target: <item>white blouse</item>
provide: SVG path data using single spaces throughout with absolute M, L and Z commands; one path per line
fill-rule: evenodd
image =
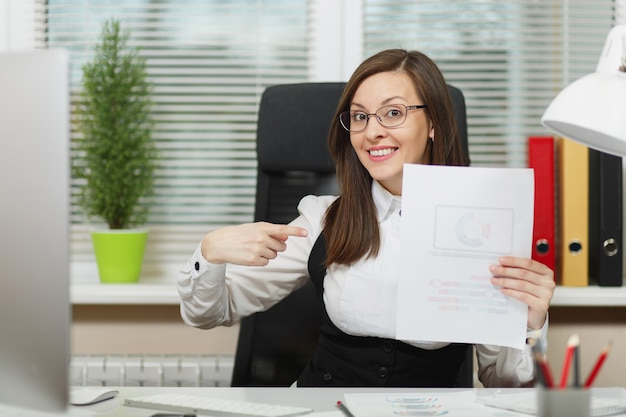
M 298 207 L 300 216 L 290 223 L 308 230 L 308 237 L 289 237 L 286 250 L 263 267 L 249 267 L 230 264 L 218 265 L 206 261 L 201 254 L 200 245 L 178 276 L 178 289 L 181 299 L 181 314 L 185 323 L 200 328 L 211 328 L 221 325 L 229 326 L 252 313 L 267 309 L 309 280 L 307 265 L 310 252 L 322 228 L 322 219 L 327 208 L 337 198 L 333 196 L 308 196 L 302 199 Z M 333 265 L 328 269 L 324 282 L 324 301 L 329 317 L 338 328 L 350 335 L 395 338 L 396 318 L 396 294 L 400 248 L 400 218 L 401 198 L 390 194 L 379 183 L 373 181 L 372 192 L 379 219 L 381 246 L 377 257 L 362 260 L 352 265 Z M 523 350 L 491 345 L 475 345 L 479 365 L 478 378 L 487 387 L 518 387 L 533 380 L 532 350 L 528 346 Z M 528 338 L 539 339 L 540 346 L 547 347 L 547 320 L 542 329 L 528 332 Z M 422 341 L 404 341 L 410 344 L 425 349 L 435 349 L 443 347 L 449 343 Z

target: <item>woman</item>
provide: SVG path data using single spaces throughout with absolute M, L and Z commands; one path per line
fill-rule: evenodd
M 395 312 L 400 216 L 403 163 L 466 165 L 460 146 L 452 104 L 444 78 L 437 67 L 428 57 L 416 51 L 386 50 L 368 58 L 358 67 L 346 86 L 330 129 L 328 144 L 335 163 L 340 187 L 340 196 L 306 196 L 298 205 L 300 216 L 287 226 L 261 222 L 223 228 L 206 234 L 178 281 L 182 317 L 187 324 L 203 328 L 232 324 L 249 314 L 269 308 L 312 278 L 322 296 L 324 306 L 318 346 L 313 358 L 298 380 L 298 386 L 449 386 L 453 384 L 466 351 L 467 345 L 419 341 L 400 341 L 395 339 Z M 491 267 L 492 282 L 502 293 L 528 304 L 528 338 L 546 340 L 547 312 L 554 288 L 553 271 L 532 259 L 504 257 Z M 496 346 L 476 345 L 480 380 L 486 386 L 522 386 L 533 381 L 533 365 L 530 351 Z M 321 252 L 325 268 L 308 272 L 307 262 L 312 253 Z

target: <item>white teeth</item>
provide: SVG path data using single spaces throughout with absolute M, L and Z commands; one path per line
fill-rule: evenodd
M 369 151 L 372 156 L 384 156 L 389 154 L 393 152 L 395 150 L 391 148 L 384 148 L 386 149 L 371 150 Z

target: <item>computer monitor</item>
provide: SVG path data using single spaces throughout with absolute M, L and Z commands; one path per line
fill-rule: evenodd
M 53 411 L 66 410 L 69 395 L 70 321 L 68 249 L 69 204 L 69 57 L 65 51 L 37 50 L 36 51 L 0 52 L 0 408 Z

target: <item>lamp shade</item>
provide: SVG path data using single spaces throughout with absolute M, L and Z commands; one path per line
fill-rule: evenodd
M 541 121 L 544 126 L 560 135 L 582 143 L 592 148 L 620 156 L 626 155 L 626 73 L 618 72 L 611 73 L 605 72 L 595 72 L 579 79 L 568 86 L 557 95 L 545 112 Z
M 561 136 L 577 141 L 591 148 L 621 156 L 626 155 L 626 71 L 626 25 L 618 25 L 611 30 L 606 41 L 595 72 L 578 79 L 560 92 L 545 111 L 541 121 L 544 126 Z

